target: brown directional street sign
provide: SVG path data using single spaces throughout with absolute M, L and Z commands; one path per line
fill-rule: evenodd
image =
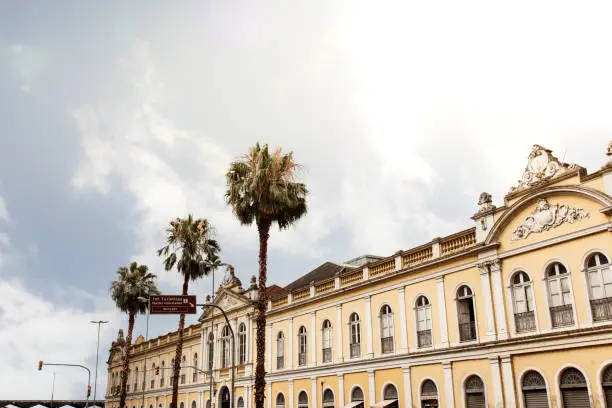
M 150 296 L 150 314 L 196 314 L 196 296 L 189 295 L 185 296 L 177 295 L 159 295 L 153 296 Z

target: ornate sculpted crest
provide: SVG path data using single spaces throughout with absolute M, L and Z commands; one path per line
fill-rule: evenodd
M 486 192 L 484 192 L 480 194 L 480 195 L 478 203 L 479 208 L 478 209 L 478 213 L 484 212 L 492 209 L 496 207 L 492 204 L 492 195 Z
M 512 240 L 517 240 L 526 238 L 529 234 L 547 231 L 561 225 L 566 222 L 571 223 L 589 217 L 589 213 L 583 209 L 573 207 L 563 204 L 550 205 L 546 199 L 540 199 L 535 210 L 515 229 L 512 236 Z
M 222 286 L 227 287 L 233 286 L 236 285 L 241 285 L 241 283 L 239 279 L 235 276 L 234 272 L 234 268 L 230 265 L 228 265 L 222 282 Z
M 552 155 L 552 151 L 539 145 L 534 145 L 528 158 L 528 162 L 521 179 L 516 187 L 511 188 L 510 192 L 520 191 L 556 177 L 576 167 L 577 165 L 560 162 L 557 157 Z

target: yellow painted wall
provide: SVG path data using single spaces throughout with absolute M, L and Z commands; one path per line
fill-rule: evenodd
M 361 339 L 361 355 L 366 354 L 368 338 L 365 329 L 365 303 L 364 299 L 359 299 L 343 304 L 342 307 L 343 343 L 343 355 L 345 361 L 350 360 L 350 329 L 348 325 L 352 313 L 357 313 L 360 319 Z
M 430 378 L 435 382 L 438 389 L 438 399 L 441 407 L 444 405 L 444 396 L 446 393 L 444 379 L 443 366 L 440 364 L 432 364 L 428 365 L 415 366 L 411 367 L 411 382 L 412 396 L 411 396 L 414 408 L 420 406 L 419 396 L 420 394 L 420 387 L 425 378 Z M 399 402 L 402 403 L 403 399 Z
M 371 317 L 372 327 L 373 351 L 375 355 L 381 355 L 381 340 L 382 332 L 380 314 L 383 305 L 386 304 L 390 306 L 393 313 L 393 327 L 394 349 L 396 352 L 401 344 L 400 335 L 401 337 L 400 320 L 400 316 L 398 298 L 398 289 L 393 289 L 382 293 L 371 296 Z
M 294 379 L 294 396 L 293 400 L 294 402 L 294 406 L 297 407 L 298 401 L 298 395 L 303 389 L 307 394 L 309 398 L 309 407 L 312 403 L 312 389 L 311 380 L 307 378 L 302 379 Z
M 416 300 L 419 295 L 424 295 L 430 300 L 431 314 L 432 342 L 434 346 L 440 343 L 439 324 L 440 315 L 438 305 L 436 280 L 432 279 L 410 285 L 405 287 L 405 298 L 406 302 L 405 306 L 406 310 L 408 337 L 408 344 L 411 349 L 418 347 L 416 335 L 417 331 L 417 325 L 415 308 Z
M 365 372 L 359 372 L 355 373 L 349 373 L 344 375 L 345 405 L 351 402 L 351 391 L 353 386 L 358 386 L 363 390 L 364 396 L 365 406 L 368 406 L 370 400 L 369 391 L 368 374 Z
M 270 350 L 272 351 L 272 368 L 266 367 L 267 372 L 272 372 L 277 371 L 277 359 L 278 353 L 277 346 L 278 342 L 277 341 L 279 333 L 282 332 L 284 336 L 284 358 L 285 368 L 288 367 L 289 361 L 289 342 L 293 338 L 288 330 L 288 321 L 283 321 L 272 324 L 272 336 L 270 339 L 266 339 L 266 343 L 271 344 Z M 267 366 L 268 362 L 268 358 L 266 358 L 265 365 Z
M 472 374 L 478 374 L 484 382 L 487 406 L 493 407 L 494 396 L 493 391 L 493 387 L 491 375 L 491 367 L 488 359 L 484 359 L 480 360 L 473 360 L 453 362 L 452 365 L 453 375 L 454 397 L 456 407 L 463 407 L 463 402 L 462 401 L 464 397 L 463 390 L 463 382 Z
M 374 372 L 375 382 L 375 390 L 376 396 L 375 400 L 378 402 L 383 400 L 383 388 L 388 384 L 393 384 L 396 388 L 398 392 L 398 397 L 401 405 L 403 405 L 404 397 L 404 393 L 403 372 L 401 368 L 395 368 L 393 369 L 378 370 Z
M 474 302 L 478 335 L 479 339 L 485 339 L 486 333 L 485 306 L 480 273 L 477 267 L 446 275 L 444 278 L 444 283 L 447 319 L 449 342 L 454 343 L 459 343 L 458 326 L 458 320 L 456 304 L 456 292 L 461 284 L 468 284 L 472 290 L 474 297 Z
M 285 401 L 285 406 L 289 407 L 289 394 L 288 396 L 289 390 L 288 384 L 285 380 L 280 382 L 273 382 L 272 385 L 272 408 L 276 407 L 276 402 L 278 394 L 281 393 L 284 395 Z
M 322 335 L 323 322 L 327 319 L 331 322 L 332 326 L 332 362 L 336 361 L 338 348 L 337 321 L 337 315 L 336 306 L 317 310 L 315 320 L 316 320 L 314 337 L 316 340 L 317 363 L 319 364 L 323 362 Z

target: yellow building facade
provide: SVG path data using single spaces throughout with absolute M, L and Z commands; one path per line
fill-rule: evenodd
M 590 174 L 582 167 L 561 162 L 548 150 L 535 144 L 521 179 L 506 196 L 503 205 L 496 207 L 488 193 L 481 194 L 471 228 L 386 257 L 364 256 L 342 263 L 327 262 L 284 288 L 271 288 L 266 331 L 266 408 L 421 407 L 475 408 L 480 407 L 612 407 L 612 142 L 607 150 L 608 160 L 601 169 Z M 180 373 L 179 408 L 209 408 L 210 370 L 212 366 L 214 407 L 227 408 L 233 396 L 236 408 L 253 408 L 253 378 L 255 354 L 254 283 L 246 290 L 230 272 L 219 289 L 214 301 L 227 311 L 236 337 L 234 393 L 232 397 L 230 331 L 221 315 L 208 310 L 199 323 L 185 329 L 184 363 Z M 144 342 L 141 337 L 132 348 L 128 407 L 168 408 L 171 399 L 170 370 L 177 332 Z M 116 407 L 120 368 L 120 340 L 111 349 L 107 393 L 109 406 Z M 145 354 L 147 359 L 147 374 L 143 393 L 142 376 Z M 152 364 L 163 369 L 156 377 Z

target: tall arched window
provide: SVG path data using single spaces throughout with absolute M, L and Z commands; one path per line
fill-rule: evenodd
M 138 367 L 135 367 L 134 371 L 133 384 L 133 390 L 134 392 L 137 391 L 138 387 L 138 377 L 139 379 L 138 371 Z
M 593 319 L 595 321 L 602 321 L 612 319 L 612 268 L 609 261 L 605 255 L 601 253 L 593 253 L 587 261 L 587 272 L 590 297 L 590 301 Z
M 477 336 L 476 329 L 476 318 L 474 306 L 474 296 L 472 291 L 468 286 L 464 285 L 457 290 L 457 307 L 459 327 L 459 335 L 460 341 L 469 341 L 476 340 Z
M 331 362 L 332 358 L 332 326 L 330 321 L 326 319 L 323 323 L 322 330 L 322 362 L 324 363 Z
M 415 308 L 417 328 L 417 339 L 418 347 L 428 347 L 432 345 L 431 320 L 431 307 L 428 298 L 424 296 L 419 296 L 416 301 Z
M 361 406 L 363 406 L 364 400 L 364 395 L 363 391 L 360 387 L 356 386 L 357 387 L 354 387 L 351 393 L 351 403 L 361 403 Z M 355 405 L 354 408 L 359 408 L 359 406 Z
M 612 408 L 612 363 L 604 371 L 602 375 L 602 388 L 604 392 L 604 398 L 606 401 L 606 407 Z
M 325 408 L 334 408 L 335 404 L 334 397 L 332 390 L 328 388 L 323 392 L 323 396 L 322 407 Z
M 278 393 L 276 399 L 276 408 L 285 408 L 285 398 L 283 394 L 282 393 Z
M 390 306 L 386 304 L 382 306 L 380 313 L 381 331 L 381 349 L 382 353 L 389 353 L 393 352 L 394 348 L 393 329 L 393 315 L 392 310 Z
M 231 362 L 230 361 L 230 341 L 231 337 L 230 333 L 229 326 L 226 325 L 222 330 L 221 336 L 222 360 L 222 368 L 226 368 L 230 367 Z
M 163 361 L 161 362 L 160 375 L 160 387 L 164 387 L 165 381 L 165 361 Z
M 193 360 L 193 371 L 192 382 L 195 383 L 197 382 L 197 377 L 198 371 L 195 369 L 198 368 L 198 354 L 196 353 L 194 353 Z
M 171 362 L 170 373 L 171 371 L 170 378 L 170 382 L 169 386 L 172 386 L 174 379 L 173 381 L 175 374 L 175 360 L 176 359 L 172 358 Z
M 428 379 L 422 383 L 421 388 L 421 399 L 423 408 L 431 408 L 439 406 L 438 399 L 438 392 L 436 384 L 432 380 Z
M 548 267 L 546 272 L 549 297 L 549 302 L 552 327 L 560 327 L 574 324 L 573 310 L 570 287 L 570 276 L 566 268 L 561 263 L 555 262 Z
M 197 408 L 197 404 L 195 400 L 193 400 L 191 406 L 191 408 Z
M 186 363 L 186 357 L 187 356 L 183 355 L 181 361 L 181 370 L 180 370 L 182 373 L 180 377 L 180 382 L 181 384 L 185 384 L 186 380 L 186 375 L 184 371 L 185 371 L 184 369 L 187 364 Z
M 180 402 L 179 407 L 182 408 L 186 408 L 184 406 L 184 402 Z
M 532 370 L 524 374 L 521 386 L 523 393 L 524 404 L 525 408 L 536 408 L 547 407 L 549 406 L 545 380 L 538 372 Z
M 578 408 L 591 407 L 586 380 L 582 373 L 577 368 L 570 367 L 563 371 L 560 377 L 560 384 L 563 406 L 565 408 Z
M 156 367 L 155 363 L 152 364 L 151 377 L 150 384 L 150 388 L 153 389 L 155 384 L 155 371 Z
M 284 367 L 284 357 L 285 341 L 284 334 L 281 330 L 277 336 L 276 346 L 277 350 L 276 349 L 277 359 L 277 369 L 283 369 Z
M 515 325 L 517 333 L 532 331 L 536 329 L 535 320 L 534 306 L 532 282 L 527 274 L 523 271 L 517 271 L 512 278 L 512 293 L 514 312 Z
M 237 404 L 237 408 L 244 408 L 244 401 L 243 397 L 238 397 Z
M 465 391 L 465 396 L 466 408 L 477 408 L 486 407 L 485 396 L 484 384 L 481 378 L 477 375 L 472 375 L 466 379 L 464 387 Z
M 243 322 L 239 326 L 238 330 L 239 352 L 239 364 L 242 365 L 246 363 L 246 357 L 247 337 L 247 333 L 246 326 Z
M 214 361 L 214 336 L 212 332 L 211 332 L 208 337 L 208 367 L 209 371 L 212 370 Z
M 298 365 L 302 366 L 306 365 L 307 347 L 307 332 L 305 326 L 300 326 L 298 333 L 298 347 L 299 345 L 298 354 Z
M 308 403 L 309 403 L 308 399 L 308 395 L 305 391 L 301 391 L 298 396 L 298 408 L 308 408 Z
M 361 356 L 361 351 L 360 347 L 361 343 L 360 322 L 359 314 L 355 313 L 352 313 L 349 318 L 350 336 L 349 335 L 350 343 L 350 357 L 355 358 Z
M 387 401 L 398 400 L 398 392 L 396 388 L 393 384 L 387 384 L 383 390 L 383 400 Z M 394 406 L 397 408 L 397 405 Z

